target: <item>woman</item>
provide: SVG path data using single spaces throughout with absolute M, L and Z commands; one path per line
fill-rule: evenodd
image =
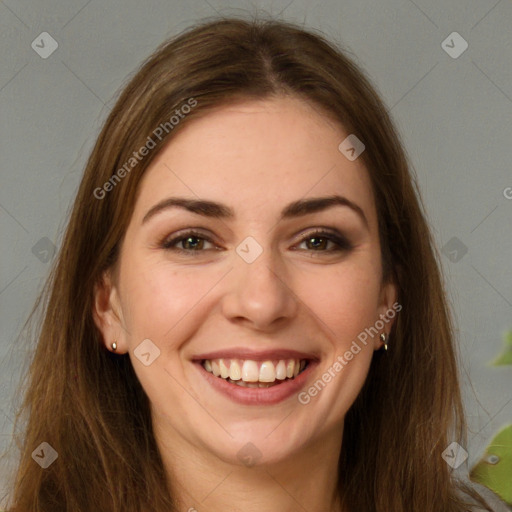
M 441 454 L 453 440 L 465 445 L 463 417 L 450 319 L 430 234 L 399 138 L 380 99 L 360 70 L 341 52 L 318 35 L 281 22 L 226 19 L 201 24 L 159 47 L 127 85 L 108 118 L 89 159 L 44 304 L 46 308 L 24 404 L 27 423 L 10 511 L 168 511 L 273 510 L 410 512 L 491 510 L 475 491 L 455 479 Z

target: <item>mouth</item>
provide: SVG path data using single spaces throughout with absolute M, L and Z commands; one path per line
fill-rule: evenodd
M 204 369 L 216 377 L 224 380 L 230 384 L 248 388 L 269 388 L 294 379 L 306 369 L 309 363 L 308 359 L 281 359 L 260 361 L 248 359 L 230 359 L 219 358 L 215 359 L 205 359 L 200 362 Z
M 317 355 L 301 353 L 294 351 L 272 351 L 261 353 L 256 353 L 244 350 L 234 350 L 230 352 L 219 352 L 196 356 L 192 362 L 206 382 L 217 392 L 238 403 L 246 405 L 269 405 L 278 403 L 298 393 L 313 373 L 314 368 L 320 363 Z

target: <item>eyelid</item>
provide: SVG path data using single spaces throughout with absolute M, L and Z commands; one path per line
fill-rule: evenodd
M 296 237 L 300 240 L 295 245 L 303 243 L 309 239 L 314 237 L 325 238 L 334 243 L 337 247 L 334 249 L 322 251 L 308 251 L 306 252 L 330 253 L 353 250 L 354 246 L 347 236 L 335 229 L 326 227 L 319 226 L 310 230 L 305 230 Z
M 329 254 L 350 251 L 355 247 L 346 236 L 335 229 L 326 227 L 319 226 L 304 230 L 294 238 L 297 239 L 292 247 L 293 251 L 302 251 L 310 253 Z M 214 250 L 222 250 L 211 236 L 207 235 L 200 230 L 205 228 L 185 228 L 174 233 L 170 236 L 167 236 L 160 241 L 159 246 L 167 250 L 192 256 L 197 256 L 203 252 L 208 252 Z M 334 248 L 323 250 L 319 250 L 297 249 L 296 246 L 306 242 L 313 237 L 323 238 L 334 244 Z M 217 246 L 211 249 L 196 250 L 177 247 L 177 245 L 189 237 L 195 237 Z
M 204 228 L 186 228 L 176 232 L 169 236 L 170 235 L 165 236 L 161 241 L 159 245 L 170 250 L 173 249 L 171 245 L 181 241 L 189 237 L 196 237 L 204 240 L 212 244 L 216 244 L 212 238 L 199 230 Z M 194 252 L 192 251 L 188 251 L 182 248 L 182 251 L 187 252 Z M 173 248 L 179 251 L 179 248 Z M 201 251 L 195 251 L 198 252 L 203 252 Z

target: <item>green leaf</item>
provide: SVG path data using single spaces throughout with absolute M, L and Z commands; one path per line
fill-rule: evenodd
M 512 365 L 512 331 L 508 331 L 503 337 L 504 345 L 505 346 L 503 351 L 491 364 L 494 366 L 508 365 Z
M 473 467 L 470 473 L 470 479 L 475 482 L 485 486 L 496 494 L 509 505 L 512 506 L 512 424 L 503 428 L 492 440 L 488 446 L 484 455 L 480 461 Z

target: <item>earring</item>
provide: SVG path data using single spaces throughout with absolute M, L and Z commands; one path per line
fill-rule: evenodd
M 117 344 L 115 340 L 111 345 L 112 350 L 115 351 L 117 350 Z
M 385 333 L 381 333 L 380 336 L 380 338 L 383 344 L 384 350 L 387 351 L 388 349 L 387 341 L 388 339 L 386 334 Z

